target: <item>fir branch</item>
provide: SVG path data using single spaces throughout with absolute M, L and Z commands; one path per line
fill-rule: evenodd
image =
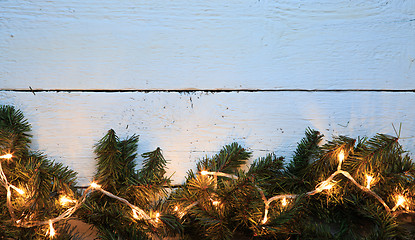
M 319 145 L 324 135 L 317 131 L 309 128 L 307 128 L 305 132 L 305 136 L 298 144 L 293 157 L 287 167 L 287 171 L 291 174 L 297 177 L 301 178 L 305 173 L 307 168 L 311 162 L 313 162 L 320 152 L 320 148 Z
M 210 159 L 206 158 L 196 164 L 199 171 L 205 170 L 212 171 L 228 173 L 233 173 L 237 172 L 237 169 L 241 167 L 248 160 L 252 153 L 247 151 L 237 143 L 235 142 L 231 144 L 224 146 L 222 150 L 218 154 L 214 156 Z
M 343 151 L 346 159 L 347 159 L 348 155 L 353 152 L 354 146 L 356 140 L 345 136 L 338 136 L 333 138 L 333 140 L 328 142 L 321 147 L 321 153 L 318 159 L 311 164 L 309 166 L 306 171 L 309 173 L 303 177 L 308 181 L 317 183 L 325 179 L 334 172 L 338 169 L 339 163 L 338 156 L 341 151 Z
M 259 186 L 269 194 L 274 194 L 275 192 L 283 190 L 282 185 L 281 187 L 282 179 L 284 176 L 284 157 L 277 157 L 273 152 L 264 157 L 258 159 L 253 162 L 250 167 L 247 173 L 247 176 L 251 176 L 254 180 L 258 186 Z
M 110 191 L 118 191 L 130 185 L 134 178 L 135 174 L 134 170 L 138 138 L 139 137 L 135 135 L 125 140 L 120 141 L 114 130 L 110 129 L 106 135 L 96 144 L 94 152 L 96 153 L 98 162 L 97 163 L 97 172 L 94 179 L 104 188 Z
M 14 156 L 18 157 L 22 156 L 27 153 L 31 139 L 32 135 L 28 134 L 31 130 L 31 126 L 25 118 L 23 114 L 20 110 L 16 110 L 13 106 L 3 105 L 0 108 L 0 148 L 1 154 L 9 153 L 13 153 Z
M 139 181 L 149 184 L 163 184 L 163 181 L 167 183 L 167 180 L 169 183 L 169 180 L 164 177 L 165 173 L 166 173 L 165 169 L 167 162 L 164 158 L 159 147 L 157 149 L 151 152 L 143 153 L 142 156 L 144 158 L 143 165 L 142 169 L 140 170 L 138 175 L 139 177 Z

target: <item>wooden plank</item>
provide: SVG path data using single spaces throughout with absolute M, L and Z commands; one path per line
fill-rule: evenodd
M 44 151 L 49 157 L 67 165 L 79 173 L 80 184 L 85 185 L 90 181 L 95 169 L 93 146 L 112 127 L 122 139 L 135 133 L 140 135 L 139 154 L 161 147 L 166 158 L 170 160 L 168 174 L 174 174 L 173 178 L 176 183 L 182 182 L 187 170 L 195 168 L 195 162 L 205 156 L 211 156 L 220 150 L 223 145 L 236 141 L 253 152 L 252 160 L 272 152 L 290 159 L 298 141 L 304 136 L 304 130 L 309 127 L 319 130 L 329 139 L 334 135 L 347 135 L 351 137 L 366 136 L 370 137 L 378 133 L 395 134 L 391 124 L 403 124 L 402 138 L 401 142 L 408 151 L 415 152 L 414 132 L 415 126 L 415 111 L 411 110 L 415 104 L 415 98 L 413 93 L 350 92 L 346 93 L 291 92 L 245 93 L 218 93 L 212 94 L 201 92 L 189 94 L 169 93 L 41 93 L 27 93 L 0 92 L 0 104 L 11 104 L 22 110 L 33 127 L 33 149 Z M 137 163 L 141 164 L 142 159 L 138 158 Z
M 225 1 L 213 0 L 184 1 L 90 0 L 51 1 L 47 0 L 29 1 L 16 0 L 0 2 L 0 89 L 62 89 L 238 89 L 242 88 L 277 89 L 291 88 L 312 89 L 335 89 L 339 88 L 376 89 L 415 89 L 415 20 L 415 1 L 372 1 L 362 0 L 352 1 L 296 0 L 274 1 L 240 0 Z

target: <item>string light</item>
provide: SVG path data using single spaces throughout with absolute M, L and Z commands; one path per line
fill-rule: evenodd
M 286 197 L 284 197 L 281 201 L 282 206 L 285 207 L 288 203 Z
M 345 156 L 344 154 L 344 150 L 343 149 L 339 152 L 338 157 L 338 162 L 339 160 L 338 169 L 339 171 L 341 168 L 341 166 Z
M 260 222 L 263 224 L 265 224 L 268 220 L 268 216 L 267 218 L 268 213 L 268 209 L 265 209 L 264 217 L 262 221 Z
M 76 200 L 71 199 L 66 196 L 62 195 L 61 195 L 59 199 L 59 201 L 60 205 L 65 206 L 69 204 L 70 203 L 76 203 Z
M 401 195 L 398 195 L 396 198 L 396 204 L 392 210 L 393 211 L 395 211 L 399 206 L 403 206 L 403 205 L 406 201 L 405 197 Z
M 325 181 L 324 181 L 318 184 L 317 187 L 314 192 L 317 193 L 322 192 L 324 190 L 330 190 L 334 185 L 327 180 Z
M 135 219 L 139 219 L 139 215 L 138 217 L 136 210 L 132 209 L 133 215 L 134 220 Z
M 216 201 L 212 201 L 212 204 L 215 206 L 219 206 L 220 205 L 220 201 L 214 200 Z
M 25 191 L 14 186 L 15 185 L 10 185 L 10 187 L 17 191 L 20 195 L 24 195 L 25 193 Z
M 98 183 L 93 182 L 90 184 L 90 188 L 91 187 L 94 189 L 100 189 L 101 187 L 101 185 L 96 184 Z
M 54 228 L 53 227 L 52 220 L 49 220 L 49 232 L 50 238 L 53 238 L 54 237 L 56 233 Z
M 160 213 L 158 211 L 155 216 L 156 216 L 155 221 L 155 222 L 159 222 Z
M 11 214 L 14 221 L 21 227 L 30 227 L 50 224 L 49 225 L 49 234 L 51 239 L 57 234 L 52 223 L 58 221 L 69 218 L 81 205 L 85 200 L 88 194 L 91 189 L 99 191 L 108 196 L 116 199 L 124 203 L 132 208 L 134 219 L 143 219 L 143 218 L 151 223 L 158 223 L 160 220 L 160 212 L 155 212 L 155 218 L 151 218 L 141 209 L 133 205 L 126 200 L 102 189 L 100 185 L 92 181 L 90 188 L 86 189 L 80 201 L 71 199 L 65 196 L 61 196 L 59 200 L 61 205 L 65 205 L 69 203 L 76 203 L 76 205 L 57 217 L 48 221 L 38 222 L 23 222 L 22 224 L 20 219 L 16 221 L 16 218 Z M 353 182 L 356 186 L 375 197 L 379 202 L 383 204 L 385 208 L 388 212 L 395 211 L 398 207 L 403 206 L 407 200 L 401 195 L 395 196 L 396 204 L 392 210 L 385 203 L 377 194 L 370 190 L 370 188 L 374 178 L 370 175 L 366 175 L 366 188 L 355 181 L 353 177 L 348 172 L 341 170 L 341 165 L 346 155 L 342 149 L 337 156 L 339 161 L 338 170 L 325 180 L 318 184 L 314 190 L 304 194 L 311 195 L 326 190 L 330 190 L 334 186 L 333 179 L 336 175 L 341 174 L 343 175 Z M 256 186 L 264 201 L 265 206 L 264 217 L 261 223 L 264 224 L 268 221 L 269 206 L 272 201 L 280 199 L 281 200 L 281 204 L 284 208 L 289 203 L 287 198 L 296 198 L 300 195 L 293 194 L 291 195 L 287 194 L 275 196 L 267 200 L 261 188 Z M 0 164 L 0 179 L 3 184 L 8 190 L 8 196 L 10 191 L 9 189 L 12 188 L 22 195 L 25 195 L 24 191 L 8 183 L 6 176 L 5 176 Z M 202 175 L 212 175 L 215 177 L 219 176 L 234 179 L 238 179 L 238 177 L 234 175 L 220 172 L 209 172 L 204 170 L 199 173 Z M 174 211 L 178 212 L 180 218 L 184 216 L 189 209 L 199 204 L 199 200 L 191 204 L 179 212 L 179 207 L 175 205 Z M 7 154 L 0 156 L 0 159 L 9 159 L 13 157 L 12 154 Z M 216 200 L 210 199 L 213 206 L 218 206 L 222 203 Z M 409 210 L 409 206 L 406 206 L 406 210 Z
M 14 156 L 13 155 L 9 153 L 10 154 L 7 154 L 0 156 L 0 159 L 10 159 Z
M 366 175 L 366 188 L 370 189 L 372 180 L 373 180 L 373 177 L 369 175 Z

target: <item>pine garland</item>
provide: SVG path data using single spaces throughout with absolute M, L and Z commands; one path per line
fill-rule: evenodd
M 95 146 L 97 168 L 94 183 L 82 193 L 75 189 L 76 173 L 61 164 L 52 162 L 44 155 L 30 150 L 30 125 L 21 112 L 10 106 L 0 106 L 0 149 L 2 156 L 0 164 L 1 181 L 0 196 L 0 239 L 74 239 L 74 233 L 65 223 L 68 218 L 75 216 L 95 226 L 101 239 L 163 239 L 170 236 L 177 236 L 181 239 L 389 239 L 413 239 L 415 234 L 406 228 L 401 216 L 414 214 L 415 176 L 415 165 L 399 143 L 399 137 L 378 134 L 372 138 L 355 139 L 340 135 L 320 147 L 323 135 L 313 129 L 306 129 L 305 136 L 299 143 L 292 159 L 285 166 L 283 158 L 271 153 L 254 161 L 244 172 L 243 168 L 252 154 L 237 143 L 227 145 L 216 155 L 201 159 L 196 165 L 197 172 L 189 170 L 184 184 L 175 189 L 171 188 L 170 178 L 165 176 L 167 163 L 160 148 L 141 155 L 144 159 L 142 169 L 135 170 L 139 136 L 134 135 L 121 141 L 112 128 Z M 11 160 L 6 160 L 8 152 L 14 154 Z

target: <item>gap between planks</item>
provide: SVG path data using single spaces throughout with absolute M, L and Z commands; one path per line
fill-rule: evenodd
M 131 92 L 142 92 L 146 93 L 159 92 L 173 92 L 182 93 L 205 92 L 211 92 L 215 93 L 226 92 L 393 92 L 410 93 L 414 93 L 415 89 L 253 89 L 249 88 L 233 89 L 34 89 L 30 88 L 28 89 L 0 89 L 0 91 L 13 92 L 26 92 L 34 94 L 38 92 L 69 92 L 67 93 L 76 92 L 74 93 L 82 92 L 91 93 L 96 92 L 109 93 L 120 92 L 118 93 Z

